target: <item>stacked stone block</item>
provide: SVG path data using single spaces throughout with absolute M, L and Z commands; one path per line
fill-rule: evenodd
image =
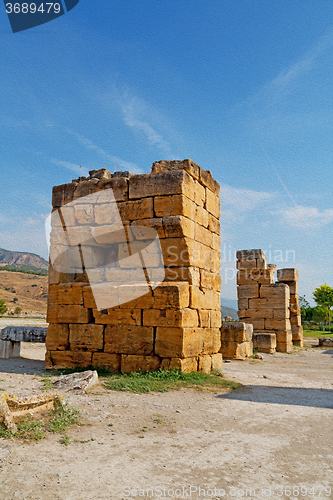
M 48 320 L 46 368 L 59 368 L 80 366 L 101 365 L 123 372 L 177 368 L 183 371 L 210 371 L 222 368 L 220 332 L 220 213 L 219 186 L 209 173 L 190 160 L 154 162 L 151 174 L 134 175 L 128 172 L 117 172 L 113 175 L 107 170 L 91 171 L 89 179 L 81 179 L 53 188 L 53 211 L 58 211 L 60 215 L 54 218 L 51 234 L 51 247 L 59 257 L 55 260 L 58 265 L 50 265 L 49 273 Z M 149 268 L 144 268 L 148 286 L 137 281 L 136 271 L 129 265 L 130 250 L 149 251 Z M 162 254 L 147 246 L 146 235 L 150 228 L 158 234 Z M 96 291 L 100 282 L 114 282 L 106 297 L 100 295 L 96 301 Z M 65 230 L 70 246 L 61 256 L 57 246 L 64 245 L 59 234 Z M 121 217 L 121 225 L 115 239 L 114 227 L 111 223 L 116 217 L 115 208 Z M 115 204 L 106 203 L 109 188 L 113 190 Z M 62 273 L 61 265 L 70 262 L 70 268 Z M 78 246 L 77 233 L 84 242 L 84 247 Z M 95 195 L 93 204 L 86 203 L 91 194 Z M 117 283 L 117 272 L 123 281 Z M 111 298 L 115 306 L 108 308 Z M 105 298 L 105 309 L 101 304 Z
M 276 333 L 276 350 L 280 352 L 292 352 L 292 336 L 290 318 L 290 289 L 288 285 L 282 282 L 274 283 L 274 273 L 276 266 L 267 264 L 264 251 L 259 249 L 237 251 L 237 259 L 238 309 L 238 313 L 240 320 L 253 325 L 254 334 Z M 274 336 L 270 335 L 265 338 L 265 348 L 274 353 Z
M 253 344 L 252 340 L 253 336 L 253 326 L 244 322 L 230 321 L 232 322 L 223 322 L 221 328 L 221 347 L 220 351 L 223 357 L 227 359 L 235 359 L 242 360 L 253 355 Z
M 279 282 L 288 285 L 290 290 L 290 319 L 292 334 L 292 344 L 303 348 L 303 327 L 301 321 L 301 312 L 299 304 L 298 289 L 298 273 L 297 269 L 291 268 L 287 268 L 283 269 L 279 269 L 277 272 L 277 278 Z

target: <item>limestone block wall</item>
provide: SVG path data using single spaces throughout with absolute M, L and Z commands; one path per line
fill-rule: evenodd
M 276 350 L 282 352 L 291 352 L 293 344 L 291 317 L 295 328 L 295 345 L 302 345 L 302 333 L 300 328 L 300 316 L 295 317 L 298 313 L 296 298 L 298 274 L 296 270 L 278 270 L 279 281 L 274 284 L 274 273 L 276 266 L 267 264 L 264 251 L 259 249 L 237 251 L 237 269 L 238 313 L 240 320 L 253 325 L 254 334 L 276 333 Z M 274 351 L 273 342 L 270 348 L 270 352 Z
M 122 372 L 178 368 L 184 371 L 221 369 L 222 363 L 220 333 L 220 213 L 219 186 L 209 173 L 190 160 L 154 162 L 150 174 L 133 175 L 129 172 L 117 172 L 113 175 L 106 170 L 91 171 L 89 178 L 76 180 L 53 188 L 53 211 L 51 221 L 49 287 L 47 320 L 49 324 L 46 340 L 46 368 L 103 365 Z M 145 280 L 138 278 L 143 269 Z

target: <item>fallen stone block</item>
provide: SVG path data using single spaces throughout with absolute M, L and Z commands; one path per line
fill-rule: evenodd
M 17 398 L 17 396 L 4 393 L 0 395 L 0 422 L 10 431 L 15 434 L 18 430 L 14 421 L 14 417 L 35 413 L 37 411 L 43 411 L 47 409 L 52 409 L 57 404 L 62 405 L 63 397 L 58 393 L 45 395 L 43 394 L 33 396 L 29 398 Z
M 73 391 L 78 391 L 84 393 L 90 388 L 98 384 L 98 375 L 97 371 L 88 370 L 88 371 L 74 373 L 60 376 L 58 380 L 53 383 L 55 388 L 65 390 L 66 392 Z
M 326 347 L 333 347 L 333 338 L 319 338 L 319 346 Z
M 274 353 L 276 352 L 276 334 L 273 332 L 255 332 L 253 335 L 253 345 L 254 349 L 256 349 L 261 352 Z

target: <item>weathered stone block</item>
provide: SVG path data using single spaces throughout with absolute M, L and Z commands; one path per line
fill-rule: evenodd
M 211 356 L 209 355 L 202 355 L 198 357 L 198 371 L 200 372 L 207 373 L 207 374 L 211 373 L 212 361 Z
M 83 283 L 62 283 L 57 286 L 57 298 L 56 300 L 58 304 L 65 305 L 83 305 L 83 287 L 86 285 Z M 56 295 L 54 292 L 54 296 Z
M 137 175 L 132 176 L 129 180 L 129 199 L 135 199 L 156 196 L 179 194 L 182 194 L 194 201 L 195 187 L 193 178 L 184 170 L 174 170 L 176 171 L 171 171 Z
M 46 365 L 46 369 L 58 369 L 80 367 L 90 367 L 92 364 L 92 352 L 86 351 L 47 351 L 45 357 Z
M 284 269 L 278 269 L 277 272 L 277 279 L 281 282 L 289 281 L 294 282 L 292 281 L 297 282 L 298 280 L 298 273 L 297 269 L 291 268 L 286 268 Z
M 259 352 L 274 353 L 276 350 L 276 335 L 274 332 L 270 332 L 264 331 L 266 332 L 257 332 L 253 334 L 253 348 L 258 350 Z
M 187 308 L 179 310 L 177 307 L 173 309 L 149 309 L 143 310 L 143 326 L 158 326 L 181 327 L 198 327 L 198 314 L 195 310 Z
M 264 285 L 266 284 L 261 285 L 260 290 L 260 298 L 264 298 L 272 300 L 289 301 L 290 295 L 289 289 L 288 285 L 281 283 L 276 283 L 272 285 Z
M 142 310 L 140 309 L 110 308 L 112 309 L 103 310 L 101 311 L 94 308 L 93 313 L 95 319 L 95 323 L 100 324 L 123 325 L 132 325 L 141 326 L 141 318 Z
M 175 357 L 180 358 L 185 358 L 197 356 L 202 352 L 204 342 L 203 333 L 204 329 L 198 328 L 184 328 L 162 327 L 156 327 L 155 353 L 159 356 L 169 358 Z
M 131 221 L 143 219 L 149 219 L 154 217 L 153 204 L 153 198 L 149 197 L 148 198 L 144 198 L 140 200 L 134 200 L 123 202 L 118 203 L 118 207 L 119 211 L 122 221 Z
M 121 357 L 121 371 L 125 373 L 137 372 L 142 371 L 149 371 L 153 370 L 155 371 L 159 369 L 161 363 L 161 359 L 157 356 L 146 356 L 130 355 L 123 354 Z
M 50 351 L 57 350 L 68 350 L 69 346 L 69 326 L 66 324 L 49 324 L 46 337 L 45 343 L 46 349 Z
M 180 371 L 185 373 L 189 373 L 193 371 L 196 372 L 198 367 L 198 358 L 196 357 L 192 357 L 190 358 L 173 358 L 169 359 L 167 358 L 163 359 L 161 365 L 161 369 L 166 370 L 171 370 L 175 369 L 180 370 Z
M 220 216 L 220 201 L 219 197 L 214 194 L 209 188 L 206 188 L 206 208 L 208 212 L 212 214 L 215 218 L 219 218 Z
M 93 324 L 69 324 L 69 340 L 72 351 L 80 350 L 95 351 L 102 350 L 104 343 L 104 339 L 103 335 L 104 327 L 103 325 Z
M 105 342 L 104 351 L 111 353 L 145 355 L 145 356 L 153 354 L 154 340 L 154 332 L 152 327 L 142 326 L 109 325 L 107 325 L 105 329 Z
M 223 361 L 221 353 L 216 353 L 211 355 L 212 365 L 212 371 L 215 372 L 222 372 L 222 361 Z
M 186 196 L 182 195 L 172 195 L 170 196 L 155 196 L 154 201 L 154 211 L 156 217 L 175 216 L 180 215 L 187 217 L 191 220 L 196 221 L 195 216 L 197 207 L 193 201 Z
M 57 309 L 57 313 L 56 320 L 51 323 L 89 323 L 90 317 L 88 309 L 87 309 L 80 305 L 59 305 Z M 47 319 L 49 320 L 49 314 Z
M 119 354 L 114 354 L 101 352 L 97 352 L 92 354 L 92 365 L 95 367 L 103 367 L 115 372 L 119 372 L 121 368 L 121 355 Z
M 189 287 L 188 283 L 184 282 L 176 283 L 161 283 L 158 287 L 153 290 L 154 301 L 153 308 L 160 309 L 170 308 L 174 308 L 183 309 L 189 307 Z
M 237 287 L 238 299 L 243 299 L 259 298 L 259 285 L 257 284 L 251 284 L 247 285 L 241 285 Z

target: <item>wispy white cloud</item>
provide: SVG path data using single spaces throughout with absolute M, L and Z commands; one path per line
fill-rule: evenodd
M 261 205 L 271 200 L 276 197 L 277 194 L 263 191 L 259 191 L 241 188 L 235 188 L 231 186 L 225 184 L 221 184 L 221 193 L 220 195 L 222 207 L 231 207 L 232 211 L 236 211 L 238 213 L 250 211 L 255 209 Z M 230 216 L 231 210 L 230 208 L 226 209 Z
M 80 167 L 80 165 L 66 161 L 60 160 L 56 158 L 52 158 L 51 157 L 50 162 L 58 166 L 60 166 L 68 169 L 69 170 L 84 176 L 88 175 L 88 171 L 85 167 Z
M 67 131 L 76 138 L 79 143 L 87 149 L 91 150 L 96 152 L 98 156 L 110 162 L 112 164 L 108 167 L 112 170 L 113 165 L 115 164 L 117 169 L 121 169 L 130 171 L 133 173 L 143 173 L 141 169 L 134 163 L 126 161 L 114 155 L 109 154 L 103 149 L 97 145 L 92 142 L 89 138 L 87 138 L 80 134 L 72 130 Z
M 144 101 L 134 96 L 130 96 L 125 92 L 119 102 L 122 111 L 125 124 L 132 128 L 145 136 L 149 144 L 156 147 L 161 150 L 166 154 L 170 155 L 170 145 L 153 127 L 145 118 L 149 107 Z
M 265 84 L 246 104 L 252 104 L 265 103 L 269 106 L 274 104 L 293 90 L 298 80 L 314 68 L 317 60 L 320 56 L 333 47 L 333 28 L 330 31 L 319 39 L 317 43 L 298 60 L 283 70 L 273 79 Z
M 321 227 L 327 225 L 333 221 L 333 209 L 328 209 L 321 211 L 315 207 L 297 206 L 282 210 L 278 212 L 282 219 L 283 223 L 295 228 L 301 229 L 305 229 Z

